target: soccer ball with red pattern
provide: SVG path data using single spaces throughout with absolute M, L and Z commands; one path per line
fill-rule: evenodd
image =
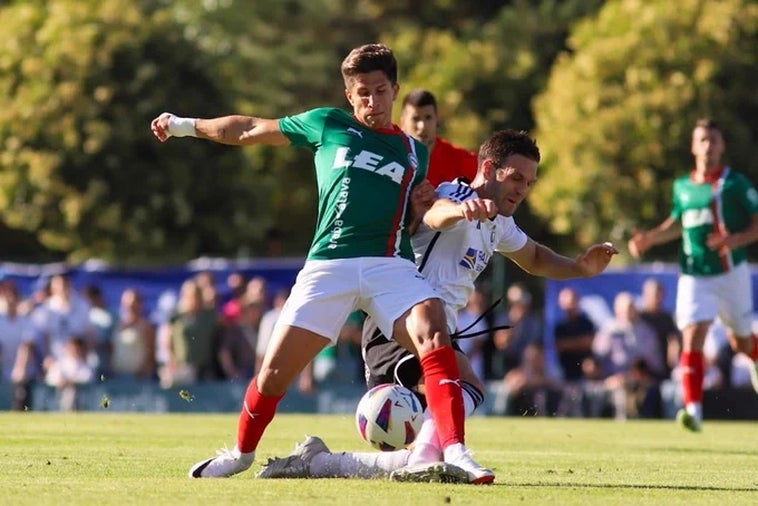
M 408 389 L 399 385 L 391 384 L 381 384 L 371 389 L 361 398 L 356 411 L 356 422 L 358 431 L 362 439 L 377 449 L 384 451 L 392 451 L 405 448 L 415 440 L 423 422 L 423 409 L 417 397 Z

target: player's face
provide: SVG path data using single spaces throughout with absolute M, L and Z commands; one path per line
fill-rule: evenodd
M 400 125 L 401 129 L 415 138 L 430 148 L 432 147 L 437 134 L 438 122 L 437 112 L 433 105 L 428 105 L 417 107 L 406 103 L 401 112 Z
M 530 188 L 537 180 L 537 171 L 538 163 L 522 155 L 510 155 L 501 167 L 491 167 L 490 176 L 486 184 L 488 197 L 496 203 L 500 215 L 507 216 L 512 216 L 519 205 L 527 195 Z
M 711 167 L 718 165 L 724 150 L 724 143 L 722 135 L 720 131 L 712 128 L 710 129 L 703 127 L 697 127 L 693 130 L 692 139 L 692 153 L 697 162 L 704 162 L 706 166 Z
M 352 105 L 354 117 L 361 123 L 372 129 L 388 128 L 391 124 L 392 106 L 399 89 L 399 84 L 391 82 L 383 71 L 373 71 L 368 73 L 356 75 L 348 80 L 345 92 L 348 102 Z

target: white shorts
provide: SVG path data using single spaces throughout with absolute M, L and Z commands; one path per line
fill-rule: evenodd
M 299 274 L 277 322 L 277 326 L 281 324 L 303 328 L 327 338 L 336 343 L 339 333 L 349 314 L 360 308 L 373 318 L 384 335 L 391 336 L 394 322 L 408 310 L 418 303 L 431 298 L 440 298 L 420 274 L 413 262 L 401 258 L 387 257 L 361 257 L 345 259 L 325 260 L 308 260 Z
M 752 285 L 751 274 L 747 262 L 743 262 L 730 271 L 723 274 L 711 276 L 703 276 L 681 275 L 678 279 L 676 305 L 676 317 L 678 328 L 683 329 L 690 325 L 700 322 L 714 320 L 718 315 L 726 326 L 732 329 L 736 336 L 745 337 L 751 334 L 753 306 Z

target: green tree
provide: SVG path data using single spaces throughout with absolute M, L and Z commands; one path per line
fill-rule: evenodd
M 205 143 L 170 143 L 161 147 L 149 132 L 149 120 L 163 109 L 192 109 L 200 114 L 231 109 L 214 80 L 203 52 L 184 38 L 182 26 L 175 23 L 165 10 L 148 8 L 151 2 L 120 0 L 108 1 L 54 0 L 14 4 L 1 9 L 6 43 L 0 49 L 0 162 L 0 211 L 9 228 L 31 231 L 48 249 L 61 251 L 72 261 L 96 256 L 107 260 L 164 262 L 188 258 L 204 252 L 231 254 L 244 236 L 244 226 L 253 216 L 256 203 L 254 196 L 242 195 L 237 180 L 246 163 L 240 152 Z
M 211 59 L 216 80 L 233 100 L 234 112 L 265 117 L 280 117 L 320 106 L 347 107 L 340 75 L 340 62 L 354 46 L 379 40 L 375 17 L 379 14 L 373 9 L 363 9 L 351 0 L 288 0 L 273 2 L 250 2 L 246 0 L 223 0 L 204 2 L 181 0 L 172 3 L 172 13 L 186 28 L 187 37 L 201 48 Z M 286 254 L 301 255 L 307 250 L 313 231 L 317 194 L 311 154 L 305 150 L 256 147 L 242 149 L 248 163 L 239 184 L 265 195 L 265 209 L 250 226 L 254 238 L 248 243 L 252 255 L 261 255 L 266 228 L 275 227 L 283 232 Z M 215 108 L 212 116 L 222 115 L 232 111 Z M 196 114 L 192 109 L 185 107 L 176 113 Z
M 540 179 L 530 199 L 532 208 L 548 221 L 555 232 L 572 235 L 583 245 L 608 238 L 623 242 L 632 228 L 644 228 L 657 224 L 668 214 L 672 179 L 686 172 L 692 163 L 689 152 L 691 127 L 698 116 L 716 116 L 727 131 L 729 163 L 755 177 L 756 139 L 758 135 L 758 98 L 753 87 L 758 75 L 758 3 L 740 0 L 710 2 L 703 0 L 682 0 L 675 2 L 642 2 L 635 0 L 609 0 L 597 16 L 580 23 L 569 37 L 569 50 L 556 62 L 545 91 L 535 101 L 537 132 L 545 157 Z M 671 260 L 677 246 L 673 244 L 667 249 L 655 251 Z

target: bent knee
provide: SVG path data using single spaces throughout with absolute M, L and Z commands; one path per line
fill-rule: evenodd
M 278 369 L 262 368 L 256 376 L 256 386 L 259 393 L 265 396 L 279 396 L 285 394 L 293 380 L 289 378 L 285 378 Z

